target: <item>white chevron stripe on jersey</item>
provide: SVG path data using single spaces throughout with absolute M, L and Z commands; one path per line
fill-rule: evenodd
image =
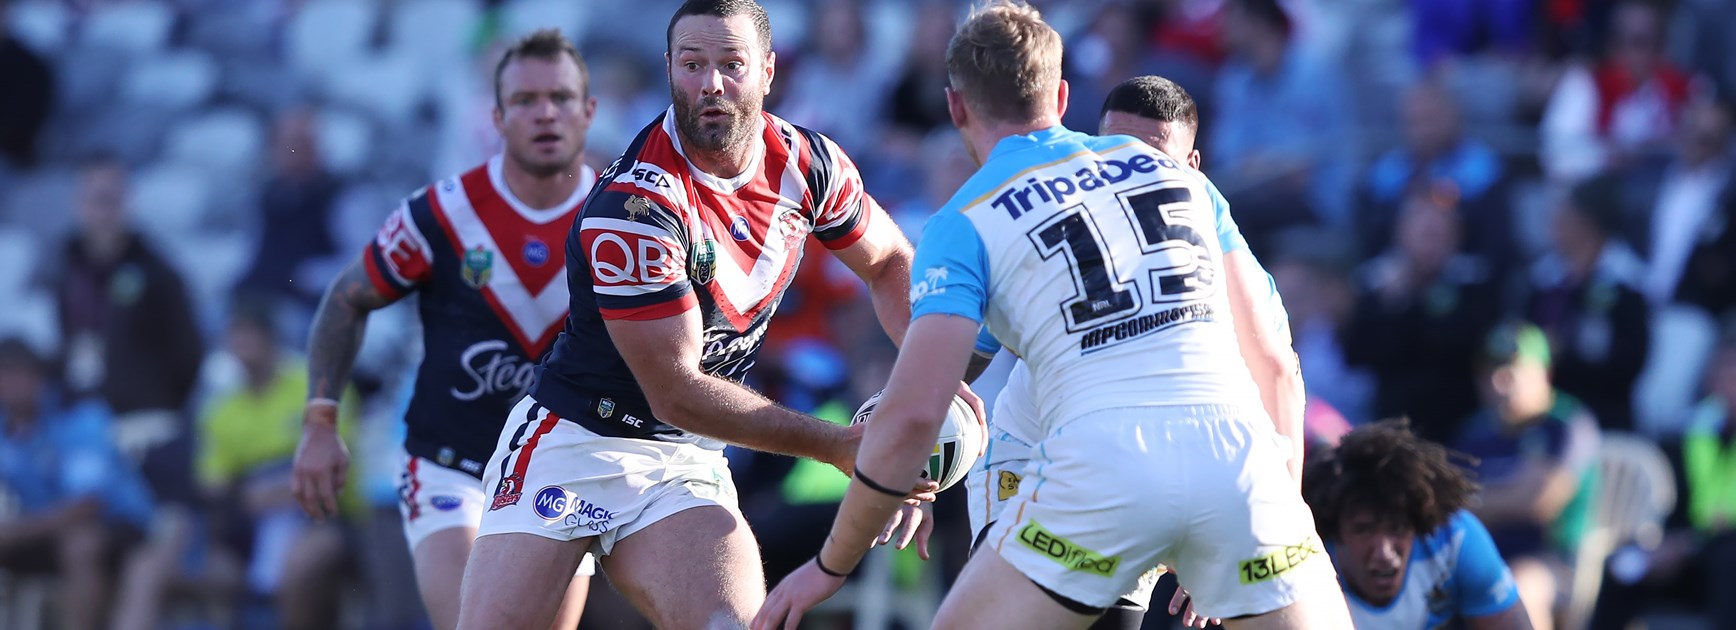
M 539 294 L 532 294 L 522 282 L 471 203 L 460 179 L 452 178 L 436 187 L 437 201 L 462 250 L 469 251 L 479 248 L 492 254 L 497 262 L 492 265 L 491 277 L 482 290 L 492 295 L 508 319 L 507 324 L 516 327 L 523 338 L 533 341 L 542 338 L 552 327 L 560 325 L 564 320 L 569 306 L 564 265 Z

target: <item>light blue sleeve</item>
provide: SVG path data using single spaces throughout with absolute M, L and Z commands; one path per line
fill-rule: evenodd
M 1218 237 L 1223 254 L 1227 255 L 1234 251 L 1247 248 L 1247 244 L 1232 216 L 1226 199 L 1210 180 L 1202 174 L 1198 177 L 1208 192 L 1212 206 Z
M 1459 548 L 1454 577 L 1460 614 L 1465 617 L 1481 617 L 1505 611 L 1519 601 L 1519 595 L 1509 568 L 1503 560 L 1484 525 L 1467 511 L 1460 511 L 1451 518 L 1450 526 L 1458 529 L 1462 537 Z
M 931 314 L 947 314 L 965 317 L 980 324 L 983 320 L 989 297 L 989 268 L 985 247 L 974 225 L 957 210 L 944 209 L 928 221 L 915 254 L 911 286 L 912 320 Z
M 999 352 L 1003 345 L 999 341 L 985 326 L 980 329 L 975 346 L 975 352 L 980 355 L 991 356 Z

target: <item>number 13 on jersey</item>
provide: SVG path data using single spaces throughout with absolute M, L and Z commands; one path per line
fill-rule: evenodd
M 1027 235 L 1045 260 L 1061 255 L 1067 263 L 1077 292 L 1060 305 L 1069 332 L 1078 332 L 1138 313 L 1145 304 L 1174 304 L 1210 298 L 1215 289 L 1214 253 L 1197 229 L 1199 213 L 1211 212 L 1195 204 L 1190 189 L 1168 182 L 1117 194 L 1127 224 L 1100 213 L 1098 217 L 1086 212 L 1083 204 L 1071 206 L 1043 221 Z M 1137 256 L 1146 276 L 1143 291 L 1139 279 L 1118 277 L 1116 257 Z M 1137 241 L 1138 251 L 1106 245 L 1126 239 L 1105 238 L 1104 229 L 1123 230 L 1130 228 Z M 1149 299 L 1140 296 L 1149 291 Z

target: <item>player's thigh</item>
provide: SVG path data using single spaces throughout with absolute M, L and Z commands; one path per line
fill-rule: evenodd
M 1237 618 L 1223 619 L 1223 625 L 1228 630 L 1305 630 L 1331 628 L 1353 628 L 1353 623 L 1345 601 L 1335 582 L 1330 582 L 1323 585 L 1309 584 L 1303 589 L 1305 594 L 1283 608 L 1263 614 Z
M 764 579 L 756 544 L 746 521 L 734 510 L 718 505 L 700 505 L 671 514 L 617 541 L 612 552 L 601 561 L 613 585 L 659 628 L 692 628 L 745 627 L 765 599 Z
M 552 630 L 574 630 L 581 620 L 588 597 L 592 573 L 587 573 L 581 568 L 580 574 L 574 576 L 569 584 L 555 622 L 552 626 Z M 587 555 L 585 561 L 590 562 L 591 556 Z
M 1192 419 L 1172 423 L 1171 443 L 1188 482 L 1180 498 L 1190 514 L 1183 540 L 1174 551 L 1174 567 L 1182 586 L 1190 592 L 1197 612 L 1204 616 L 1226 619 L 1258 619 L 1269 613 L 1280 612 L 1305 599 L 1317 600 L 1259 623 L 1276 623 L 1317 608 L 1332 611 L 1348 625 L 1348 613 L 1336 585 L 1336 573 L 1315 530 L 1313 518 L 1285 464 L 1290 448 L 1263 417 L 1240 421 L 1233 410 L 1218 408 L 1192 408 Z
M 399 504 L 403 533 L 412 555 L 419 593 L 436 630 L 448 630 L 456 626 L 459 606 L 460 584 L 487 498 L 482 481 L 462 472 L 441 466 L 425 459 L 406 456 L 401 470 L 399 488 Z
M 939 629 L 988 628 L 1063 630 L 1068 628 L 1081 629 L 1089 627 L 1101 615 L 1068 608 L 1079 606 L 1076 602 L 1066 604 L 1056 595 L 1046 591 L 992 550 L 973 555 L 938 611 L 933 627 Z
M 567 590 L 561 587 L 570 582 L 591 539 L 559 540 L 528 533 L 502 533 L 477 537 L 465 568 L 461 591 L 458 629 L 463 630 L 481 630 L 489 628 L 546 628 L 554 622 Z
M 474 526 L 456 526 L 429 533 L 411 549 L 419 593 L 435 630 L 449 630 L 457 626 L 462 581 L 476 532 Z

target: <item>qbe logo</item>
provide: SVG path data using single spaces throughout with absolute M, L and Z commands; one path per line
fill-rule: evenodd
M 534 509 L 538 516 L 546 520 L 556 520 L 565 515 L 571 504 L 570 498 L 564 489 L 558 486 L 546 486 L 536 494 L 534 502 Z

